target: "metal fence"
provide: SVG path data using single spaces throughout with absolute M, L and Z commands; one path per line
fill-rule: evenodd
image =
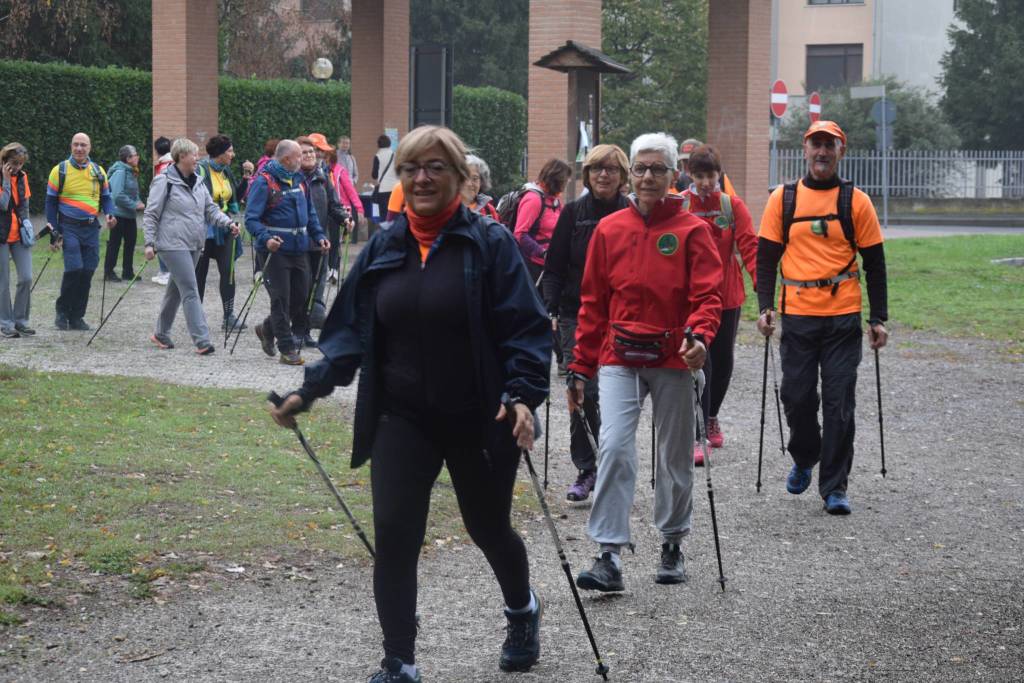
M 1024 150 L 996 151 L 968 151 L 888 150 L 889 196 L 903 198 L 968 199 L 1024 199 Z M 883 156 L 881 151 L 867 150 L 850 150 L 840 164 L 839 173 L 844 178 L 852 180 L 869 195 L 878 196 L 883 195 Z M 807 172 L 802 150 L 779 149 L 775 177 L 784 182 L 801 177 Z

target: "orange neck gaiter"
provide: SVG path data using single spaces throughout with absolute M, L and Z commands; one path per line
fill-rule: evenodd
M 421 258 L 421 263 L 425 263 L 429 251 L 441 230 L 451 219 L 462 203 L 461 196 L 457 194 L 445 209 L 433 216 L 421 216 L 415 213 L 410 205 L 406 205 L 406 214 L 411 232 L 418 242 Z

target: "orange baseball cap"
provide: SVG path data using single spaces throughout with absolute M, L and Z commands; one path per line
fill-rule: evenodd
M 309 139 L 316 148 L 325 151 L 333 151 L 334 147 L 329 144 L 324 134 L 315 132 L 307 135 Z
M 810 125 L 803 137 L 804 140 L 817 133 L 824 133 L 836 138 L 840 139 L 845 147 L 847 143 L 846 135 L 839 126 L 834 121 L 824 120 L 818 120 Z

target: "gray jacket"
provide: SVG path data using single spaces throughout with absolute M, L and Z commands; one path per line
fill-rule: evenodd
M 217 207 L 201 178 L 197 178 L 191 190 L 179 173 L 176 165 L 171 164 L 164 172 L 153 179 L 143 217 L 145 245 L 154 247 L 158 252 L 179 250 L 196 251 L 203 249 L 206 238 L 208 224 L 230 229 L 232 219 Z

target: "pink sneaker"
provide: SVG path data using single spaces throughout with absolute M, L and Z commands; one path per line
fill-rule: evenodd
M 702 467 L 704 464 L 704 456 L 702 448 L 699 443 L 695 443 L 694 448 L 693 454 L 694 460 L 694 465 L 697 467 Z
M 710 446 L 714 448 L 721 448 L 724 443 L 724 436 L 721 430 L 720 424 L 717 417 L 709 417 L 707 428 L 707 437 Z

